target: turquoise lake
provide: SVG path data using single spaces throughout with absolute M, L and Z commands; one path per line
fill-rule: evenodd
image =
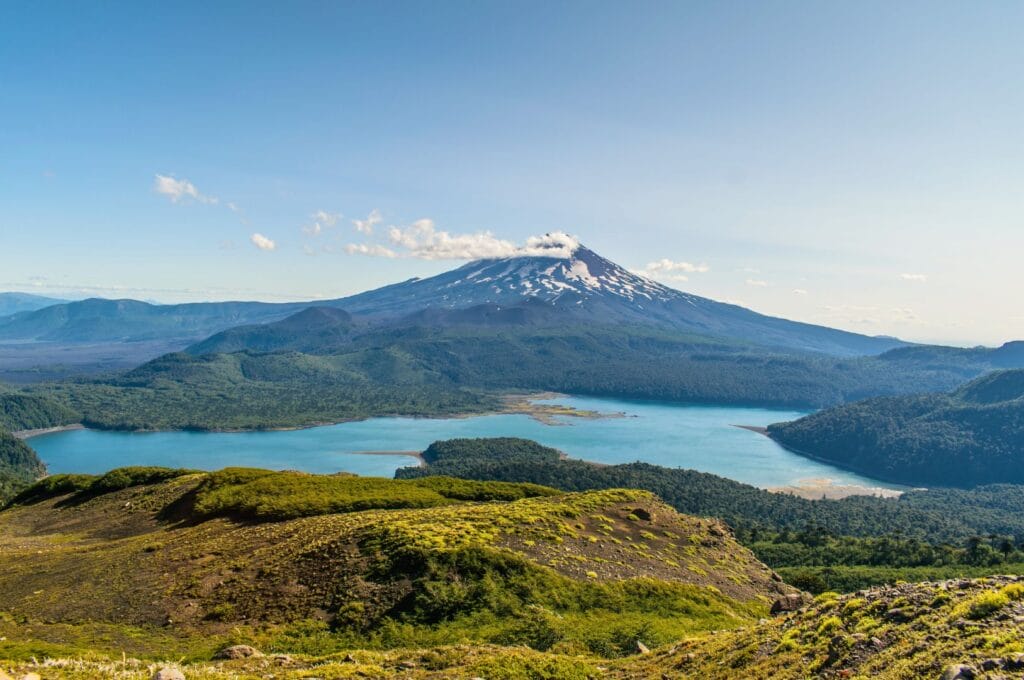
M 735 427 L 739 424 L 761 426 L 800 417 L 804 412 L 728 406 L 709 406 L 563 396 L 550 402 L 624 417 L 593 419 L 559 417 L 556 424 L 545 424 L 525 415 L 491 415 L 465 418 L 439 419 L 387 417 L 300 430 L 229 433 L 170 432 L 132 433 L 79 430 L 36 436 L 29 441 L 52 472 L 96 473 L 124 465 L 154 465 L 208 469 L 238 466 L 301 470 L 320 473 L 347 471 L 362 475 L 391 476 L 398 467 L 417 465 L 417 458 L 395 455 L 364 455 L 363 451 L 421 451 L 435 440 L 458 437 L 518 436 L 560 449 L 571 457 L 609 464 L 641 461 L 665 466 L 698 469 L 765 488 L 804 484 L 811 480 L 829 479 L 835 484 L 885 487 L 880 483 L 788 452 L 763 435 Z

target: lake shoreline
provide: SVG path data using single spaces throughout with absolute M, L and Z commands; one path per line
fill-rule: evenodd
M 339 423 L 312 423 L 299 427 L 209 430 L 195 428 L 149 432 L 87 427 L 85 431 L 41 437 L 34 446 L 51 469 L 63 472 L 97 472 L 105 462 L 107 468 L 128 465 L 174 465 L 199 468 L 239 465 L 277 469 L 301 469 L 322 474 L 342 469 L 364 475 L 391 476 L 397 467 L 424 466 L 419 453 L 434 441 L 457 438 L 524 437 L 559 450 L 560 456 L 598 467 L 641 461 L 669 468 L 696 470 L 761 488 L 813 498 L 886 493 L 872 487 L 889 485 L 871 478 L 849 474 L 833 465 L 817 465 L 805 457 L 787 454 L 769 438 L 740 435 L 737 423 L 757 423 L 744 428 L 763 435 L 762 424 L 797 418 L 800 413 L 683 405 L 661 402 L 628 402 L 537 391 L 513 391 L 492 402 L 490 411 L 448 415 L 351 418 Z M 122 439 L 99 438 L 104 434 L 122 434 Z M 237 435 L 207 439 L 200 434 Z M 265 439 L 256 435 L 261 432 L 280 434 Z M 284 436 L 285 431 L 316 432 Z M 831 482 L 823 489 L 820 480 L 827 479 Z M 81 424 L 66 429 L 82 430 Z
M 79 423 L 68 425 L 46 428 L 42 428 L 16 431 L 11 432 L 12 436 L 21 440 L 27 440 L 34 437 L 61 432 L 87 429 L 83 424 Z
M 851 484 L 838 484 L 827 478 L 800 480 L 796 484 L 772 487 L 765 489 L 771 492 L 789 494 L 813 500 L 825 499 L 836 500 L 854 496 L 870 496 L 888 498 L 897 498 L 905 492 L 900 489 Z M 735 424 L 734 427 L 757 433 L 771 440 L 787 451 L 814 461 L 843 469 L 834 462 L 819 458 L 793 449 L 778 442 L 771 436 L 767 427 Z M 849 470 L 859 475 L 871 476 L 856 470 Z M 878 479 L 881 483 L 894 484 L 885 480 Z

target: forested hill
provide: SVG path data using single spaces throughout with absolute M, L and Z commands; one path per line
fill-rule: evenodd
M 16 438 L 0 425 L 0 506 L 16 493 L 33 482 L 45 473 L 45 466 L 33 450 L 22 441 Z
M 12 435 L 13 431 L 44 428 L 76 422 L 80 416 L 59 403 L 44 397 L 23 394 L 9 389 L 0 384 L 0 505 L 9 498 L 44 474 L 46 469 L 34 450 L 23 441 Z
M 963 487 L 1002 482 L 1024 484 L 1024 370 L 1009 370 L 992 373 L 971 382 L 952 393 L 876 398 L 827 409 L 793 422 L 769 426 L 769 435 L 791 450 L 878 478 L 913 485 L 933 485 Z
M 89 426 L 122 429 L 249 429 L 305 425 L 381 415 L 441 415 L 495 409 L 494 394 L 512 390 L 549 391 L 607 397 L 806 408 L 820 408 L 877 395 L 904 394 L 917 389 L 948 390 L 993 368 L 987 349 L 926 360 L 879 357 L 842 358 L 811 354 L 770 354 L 750 347 L 643 327 L 619 326 L 475 326 L 390 328 L 350 335 L 344 316 L 310 312 L 305 326 L 343 343 L 327 352 L 243 352 L 195 355 L 182 353 L 166 355 L 119 376 L 35 387 L 29 392 L 58 401 L 78 413 Z
M 402 478 L 444 475 L 470 479 L 533 483 L 570 491 L 612 488 L 642 489 L 653 492 L 682 513 L 723 519 L 741 534 L 755 534 L 760 531 L 806 530 L 809 526 L 831 534 L 864 537 L 894 535 L 934 543 L 961 543 L 971 537 L 990 534 L 1020 538 L 1024 544 L 1024 486 L 998 485 L 969 490 L 940 489 L 908 492 L 899 498 L 853 496 L 839 500 L 812 500 L 769 491 L 704 472 L 638 463 L 615 465 L 597 465 L 580 460 L 560 459 L 559 452 L 526 439 L 512 438 L 452 439 L 432 444 L 423 454 L 427 467 L 400 468 L 395 475 Z

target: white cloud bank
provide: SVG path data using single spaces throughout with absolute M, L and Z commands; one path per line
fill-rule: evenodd
M 170 176 L 155 174 L 154 191 L 169 198 L 174 203 L 190 199 L 206 204 L 217 204 L 219 199 L 201 193 L 194 184 L 185 179 L 178 179 Z M 231 208 L 236 211 L 236 206 Z
M 710 271 L 710 267 L 705 263 L 695 264 L 685 261 L 674 261 L 667 258 L 663 258 L 656 261 L 650 262 L 642 269 L 637 272 L 649 278 L 677 281 L 689 281 L 687 274 L 698 273 L 706 273 Z
M 906 281 L 917 282 L 923 283 L 928 281 L 928 277 L 926 274 L 914 273 L 900 273 L 900 278 Z
M 387 244 L 373 243 L 349 243 L 345 249 L 347 253 L 386 258 L 411 258 L 429 260 L 463 260 L 490 259 L 521 256 L 536 256 L 558 258 L 570 257 L 580 244 L 577 238 L 563 232 L 554 232 L 540 236 L 531 236 L 522 245 L 494 236 L 489 230 L 467 234 L 457 234 L 437 229 L 432 219 L 420 219 L 407 226 L 392 226 L 387 229 Z M 365 220 L 352 220 L 358 231 L 365 233 L 380 221 L 379 213 L 375 211 Z
M 276 249 L 276 243 L 271 239 L 259 233 L 253 233 L 250 238 L 250 240 L 255 247 L 264 251 L 272 251 Z

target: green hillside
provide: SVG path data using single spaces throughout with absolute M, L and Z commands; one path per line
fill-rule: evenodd
M 297 319 L 314 325 L 309 335 L 300 335 L 301 346 L 310 351 L 242 352 L 227 354 L 168 354 L 117 376 L 36 386 L 27 393 L 57 401 L 95 427 L 125 429 L 248 429 L 300 426 L 379 415 L 442 415 L 493 410 L 499 406 L 495 396 L 505 392 L 546 390 L 600 396 L 789 407 L 818 408 L 876 395 L 903 394 L 921 389 L 946 390 L 992 369 L 998 360 L 997 350 L 897 354 L 845 359 L 811 354 L 787 353 L 646 327 L 609 326 L 509 327 L 398 327 L 350 335 L 344 317 L 311 310 Z M 303 343 L 315 342 L 321 332 L 343 340 L 314 352 Z M 227 335 L 233 337 L 257 331 L 243 328 Z
M 416 648 L 463 641 L 568 650 L 609 657 L 632 653 L 639 639 L 652 646 L 703 630 L 737 627 L 764 615 L 773 598 L 793 591 L 733 539 L 720 522 L 681 516 L 648 493 L 629 489 L 566 495 L 540 486 L 437 478 L 407 481 L 234 469 L 211 473 L 128 467 L 100 477 L 56 475 L 29 489 L 0 514 L 0 656 L 31 650 L 68 654 L 84 648 L 103 653 L 168 654 L 207 659 L 217 646 L 242 637 L 263 647 L 322 653 L 348 648 Z
M 812 601 L 782 583 L 716 521 L 679 515 L 646 492 L 619 489 L 566 495 L 541 487 L 432 478 L 407 482 L 232 469 L 207 474 L 158 468 L 127 468 L 99 476 L 56 476 L 38 484 L 0 514 L 0 673 L 35 673 L 58 680 L 114 677 L 141 680 L 175 669 L 189 679 L 314 678 L 490 679 L 495 680 L 697 677 L 918 679 L 1024 677 L 1024 576 L 881 586 L 842 596 L 827 592 Z
M 45 473 L 45 466 L 32 449 L 5 429 L 0 426 L 0 505 L 13 496 Z
M 996 483 L 1024 483 L 1024 369 L 990 373 L 950 393 L 872 399 L 828 409 L 793 422 L 774 425 L 769 428 L 770 435 L 788 448 L 875 477 L 912 485 L 932 485 L 964 487 Z

